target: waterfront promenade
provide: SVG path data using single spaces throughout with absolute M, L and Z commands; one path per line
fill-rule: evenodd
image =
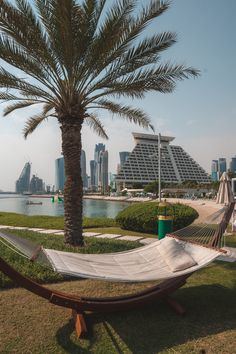
M 195 200 L 178 198 L 162 198 L 162 200 L 166 200 L 167 202 L 175 204 L 175 203 L 179 203 L 187 205 L 193 208 L 198 212 L 199 216 L 197 220 L 194 222 L 200 222 L 204 220 L 209 216 L 218 210 L 222 208 L 222 204 L 216 204 L 216 200 L 199 199 Z M 84 199 L 89 199 L 100 200 L 113 201 L 136 202 L 144 202 L 148 201 L 157 202 L 158 200 L 159 199 L 154 199 L 147 197 L 132 197 L 122 196 L 118 197 L 112 196 L 90 195 L 86 195 L 85 194 Z

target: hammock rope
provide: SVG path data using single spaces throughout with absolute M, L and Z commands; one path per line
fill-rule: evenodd
M 0 240 L 0 242 L 6 247 L 15 253 L 21 256 L 21 257 L 25 257 L 23 258 L 29 259 L 29 257 L 19 251 L 15 248 L 10 246 L 10 244 L 6 242 L 3 241 L 1 237 Z

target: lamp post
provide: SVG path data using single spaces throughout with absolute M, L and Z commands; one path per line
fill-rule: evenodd
M 155 153 L 149 156 L 149 158 L 156 157 L 158 157 L 158 201 L 161 202 L 161 135 L 159 132 L 158 137 L 158 153 L 159 154 Z
M 158 137 L 158 190 L 159 198 L 159 202 L 161 202 L 161 135 L 159 132 Z

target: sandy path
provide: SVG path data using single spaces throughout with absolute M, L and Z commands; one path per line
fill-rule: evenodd
M 220 204 L 216 204 L 216 202 L 211 200 L 200 200 L 202 199 L 196 200 L 181 199 L 175 198 L 167 198 L 167 201 L 171 203 L 178 203 L 185 204 L 193 208 L 198 212 L 199 216 L 199 218 L 195 221 L 200 222 L 202 222 L 209 216 L 218 210 L 224 207 Z

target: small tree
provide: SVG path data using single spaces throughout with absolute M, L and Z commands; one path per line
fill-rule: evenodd
M 158 181 L 153 181 L 155 182 L 149 183 L 149 184 L 145 186 L 144 191 L 146 193 L 152 193 L 156 194 L 157 197 L 158 195 L 159 189 L 159 185 Z

